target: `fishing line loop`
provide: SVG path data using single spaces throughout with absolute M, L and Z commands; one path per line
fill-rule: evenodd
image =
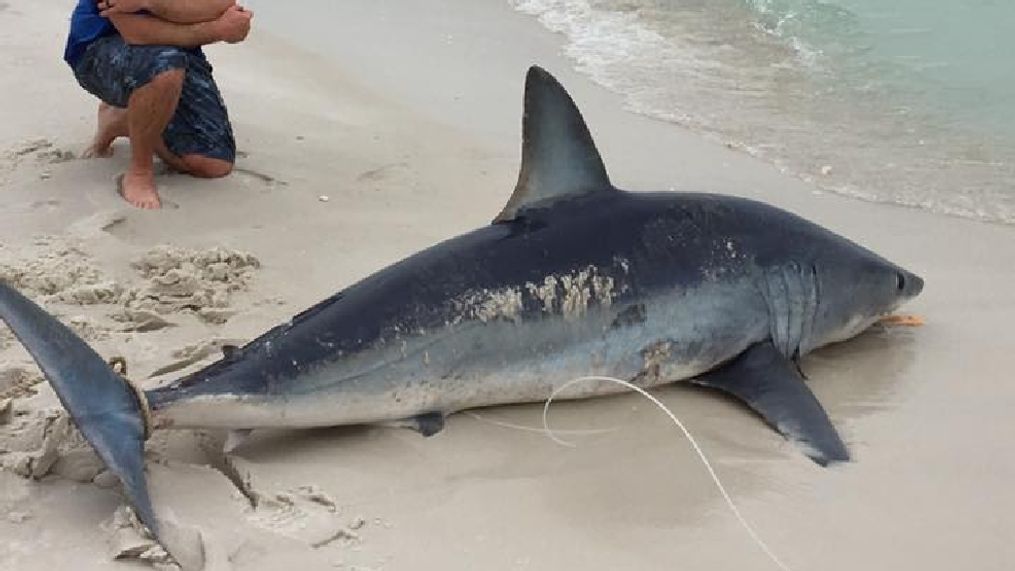
M 762 539 L 742 514 L 716 473 L 712 465 L 697 442 L 685 426 L 668 407 L 644 389 L 624 380 L 605 376 L 586 376 L 574 379 L 556 388 L 545 402 L 542 415 L 544 431 L 549 438 L 558 444 L 573 448 L 577 446 L 573 443 L 560 439 L 550 427 L 548 421 L 548 414 L 551 404 L 560 393 L 577 384 L 591 382 L 611 382 L 625 387 L 636 392 L 647 399 L 664 412 L 681 431 L 690 443 L 707 470 L 716 487 L 722 496 L 730 510 L 754 542 L 781 571 L 792 571 L 789 566 L 782 562 Z

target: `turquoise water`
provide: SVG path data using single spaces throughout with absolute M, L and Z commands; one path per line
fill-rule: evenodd
M 934 2 L 911 0 L 602 0 L 510 0 L 511 4 L 565 37 L 565 50 L 578 69 L 623 96 L 633 111 L 688 126 L 770 161 L 825 188 L 871 200 L 905 204 L 977 219 L 1015 223 L 1015 62 L 1015 2 L 1008 0 L 953 0 Z
M 838 0 L 834 4 L 793 0 L 745 0 L 759 14 L 765 28 L 785 37 L 797 37 L 813 50 L 820 50 L 854 80 L 880 82 L 886 87 L 909 91 L 908 95 L 922 98 L 925 105 L 934 106 L 957 126 L 968 125 L 989 130 L 998 129 L 1001 135 L 1015 135 L 1015 117 L 1010 117 L 1015 103 L 1015 67 L 1009 58 L 1015 51 L 1015 3 L 1008 0 L 951 0 L 940 2 L 913 0 Z

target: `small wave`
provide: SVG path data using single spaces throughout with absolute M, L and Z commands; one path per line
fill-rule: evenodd
M 831 3 L 814 0 L 740 0 L 749 8 L 754 11 L 757 22 L 761 29 L 776 36 L 789 40 L 795 38 L 800 44 L 809 46 L 811 50 L 822 51 L 817 47 L 826 42 L 829 36 L 833 37 L 853 34 L 858 29 L 856 16 L 849 10 Z
M 511 5 L 564 37 L 564 52 L 579 70 L 601 85 L 623 96 L 627 110 L 685 126 L 773 163 L 829 191 L 877 202 L 902 204 L 980 220 L 1015 223 L 1015 191 L 1009 181 L 1015 180 L 1015 137 L 989 136 L 971 127 L 956 113 L 942 112 L 923 96 L 932 90 L 913 75 L 948 70 L 939 58 L 875 58 L 873 39 L 859 16 L 832 3 L 808 0 L 508 0 Z M 884 33 L 921 38 L 928 26 L 892 24 Z
M 597 82 L 606 87 L 621 91 L 632 86 L 636 81 L 628 76 L 634 69 L 618 74 L 618 67 L 636 65 L 640 61 L 679 61 L 683 67 L 704 72 L 700 63 L 682 55 L 673 44 L 661 35 L 642 23 L 637 12 L 603 10 L 595 8 L 586 0 L 509 0 L 510 4 L 518 11 L 534 16 L 549 30 L 563 35 L 567 40 L 564 50 L 566 55 L 574 61 L 578 70 L 589 75 Z

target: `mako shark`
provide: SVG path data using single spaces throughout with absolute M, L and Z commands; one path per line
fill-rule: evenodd
M 352 285 L 201 370 L 159 388 L 143 391 L 134 388 L 73 332 L 9 286 L 0 284 L 0 315 L 35 358 L 74 421 L 121 483 L 142 522 L 158 537 L 160 532 L 145 482 L 143 445 L 151 428 L 294 428 L 405 421 L 427 436 L 440 431 L 448 414 L 470 408 L 544 400 L 570 379 L 591 375 L 615 377 L 645 388 L 682 380 L 719 389 L 740 399 L 787 438 L 801 445 L 808 456 L 822 465 L 849 459 L 848 451 L 800 373 L 796 361 L 813 349 L 852 337 L 921 292 L 922 279 L 846 239 L 786 211 L 748 199 L 715 194 L 625 192 L 613 186 L 583 118 L 565 90 L 548 72 L 533 66 L 526 79 L 521 173 L 513 195 L 492 224 L 430 247 Z M 557 398 L 591 397 L 624 390 L 611 382 L 576 385 Z

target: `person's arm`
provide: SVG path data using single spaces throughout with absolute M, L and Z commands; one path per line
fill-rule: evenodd
M 228 9 L 235 5 L 235 0 L 96 0 L 101 15 L 105 17 L 111 17 L 118 14 L 131 14 L 144 11 L 170 22 L 186 24 L 212 21 L 220 16 Z
M 221 41 L 235 43 L 243 40 L 249 32 L 252 13 L 239 7 L 233 6 L 228 9 L 218 18 L 208 22 L 182 24 L 166 21 L 154 16 L 138 14 L 113 14 L 109 18 L 126 43 L 133 45 L 169 45 L 187 48 L 196 47 Z
M 134 45 L 169 45 L 186 48 L 197 47 L 219 41 L 211 22 L 204 22 L 193 24 L 181 24 L 170 22 L 154 17 L 138 14 L 116 14 L 108 17 L 112 23 L 127 44 Z

